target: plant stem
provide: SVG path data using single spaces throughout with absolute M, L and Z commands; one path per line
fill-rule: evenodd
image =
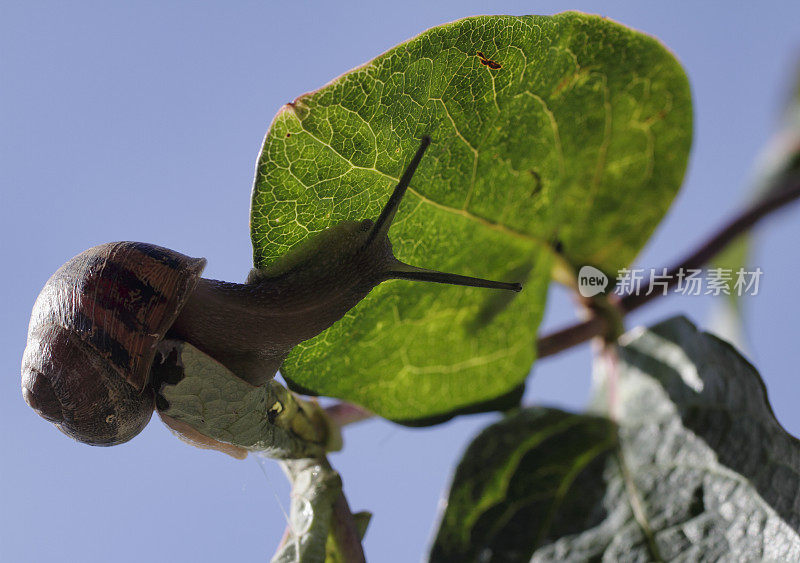
M 356 523 L 343 492 L 340 476 L 330 465 L 326 457 L 319 458 L 293 459 L 279 460 L 292 486 L 292 502 L 287 527 L 272 563 L 286 563 L 300 561 L 322 561 L 326 556 L 330 538 L 335 544 L 336 550 L 345 563 L 364 563 L 365 559 Z
M 334 503 L 332 518 L 332 532 L 334 539 L 345 562 L 350 563 L 365 563 L 365 556 L 354 518 L 343 492 L 341 492 Z
M 341 402 L 327 407 L 324 409 L 330 420 L 340 428 L 353 423 L 368 419 L 375 415 L 371 412 L 357 405 L 351 403 Z
M 696 249 L 668 269 L 667 290 L 679 280 L 676 275 L 679 271 L 699 268 L 713 258 L 731 242 L 750 229 L 763 218 L 800 197 L 800 180 L 794 176 L 790 182 L 786 182 L 783 188 L 771 191 L 769 195 L 757 201 L 751 206 L 736 216 Z M 539 338 L 537 342 L 539 358 L 546 357 L 604 334 L 609 328 L 607 321 L 603 318 L 596 316 Z M 646 284 L 636 293 L 627 295 L 616 301 L 623 316 L 667 292 L 649 292 L 650 285 Z
M 541 358 L 553 355 L 587 341 L 596 336 L 603 333 L 607 330 L 608 323 L 605 317 L 593 316 L 587 320 L 541 337 L 537 340 L 538 358 Z

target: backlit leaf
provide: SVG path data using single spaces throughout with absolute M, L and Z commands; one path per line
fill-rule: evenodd
M 271 125 L 259 159 L 252 204 L 251 229 L 256 267 L 266 266 L 312 234 L 344 220 L 375 218 L 424 134 L 433 139 L 389 234 L 398 257 L 405 262 L 440 270 L 501 280 L 525 280 L 525 289 L 518 295 L 401 281 L 383 283 L 333 328 L 296 348 L 282 368 L 282 374 L 305 389 L 358 403 L 381 415 L 398 421 L 436 417 L 508 393 L 525 379 L 535 358 L 535 337 L 554 263 L 567 270 L 588 262 L 611 274 L 632 261 L 666 211 L 683 178 L 691 139 L 691 102 L 687 78 L 675 58 L 656 40 L 606 19 L 574 12 L 549 17 L 481 16 L 436 27 L 283 107 Z

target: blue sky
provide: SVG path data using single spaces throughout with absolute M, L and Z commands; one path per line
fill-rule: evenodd
M 774 130 L 800 49 L 800 4 L 794 2 L 732 3 L 557 2 L 390 2 L 386 3 L 148 2 L 4 2 L 0 8 L 0 250 L 2 254 L 0 362 L 4 374 L 0 396 L 0 559 L 10 561 L 268 560 L 286 524 L 279 503 L 288 508 L 288 487 L 275 463 L 240 462 L 182 445 L 156 419 L 133 442 L 114 448 L 93 448 L 73 443 L 39 418 L 21 401 L 19 367 L 31 306 L 43 283 L 66 259 L 95 244 L 116 240 L 145 240 L 208 259 L 207 277 L 241 281 L 251 266 L 248 213 L 254 161 L 273 114 L 284 103 L 434 25 L 482 13 L 549 14 L 572 8 L 604 15 L 660 38 L 685 65 L 694 91 L 696 131 L 689 172 L 680 196 L 637 263 L 644 268 L 665 266 L 708 233 L 743 202 L 756 155 Z M 419 560 L 427 545 L 443 488 L 458 456 L 475 432 L 494 418 L 484 414 L 420 431 L 374 420 L 347 430 L 345 451 L 331 458 L 343 476 L 351 507 L 375 512 L 365 543 L 369 559 L 383 562 Z M 746 300 L 750 356 L 764 376 L 777 417 L 792 434 L 800 434 L 797 328 L 800 262 L 796 259 L 800 209 L 794 208 L 760 230 L 755 264 L 764 270 L 760 294 Z M 535 366 L 526 401 L 580 408 L 588 396 L 591 356 L 587 346 Z M 630 317 L 629 324 L 650 323 L 681 312 L 706 327 L 712 303 L 710 298 L 671 296 Z M 574 318 L 566 294 L 554 290 L 545 326 L 558 327 Z

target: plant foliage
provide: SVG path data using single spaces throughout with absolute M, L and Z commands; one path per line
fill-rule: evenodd
M 685 318 L 675 318 L 647 330 L 637 329 L 622 337 L 616 373 L 599 373 L 593 408 L 589 414 L 569 414 L 553 409 L 524 409 L 484 430 L 468 448 L 455 473 L 446 510 L 432 551 L 432 561 L 661 560 L 798 560 L 800 556 L 800 443 L 778 424 L 768 402 L 764 385 L 756 370 L 727 343 L 697 329 Z M 617 414 L 614 422 L 608 419 L 610 411 Z
M 570 271 L 577 265 L 592 264 L 611 274 L 630 264 L 668 208 L 682 182 L 691 141 L 692 109 L 688 81 L 679 63 L 657 40 L 606 19 L 573 12 L 549 17 L 482 16 L 436 27 L 283 107 L 271 125 L 259 159 L 252 202 L 251 229 L 256 267 L 267 265 L 312 234 L 344 220 L 375 218 L 423 135 L 430 135 L 434 142 L 417 173 L 390 235 L 398 257 L 407 262 L 473 276 L 525 281 L 525 291 L 514 297 L 472 288 L 434 287 L 402 281 L 383 283 L 333 328 L 296 348 L 280 370 L 289 381 L 306 390 L 351 401 L 393 420 L 411 420 L 442 415 L 507 394 L 524 381 L 536 357 L 535 341 L 553 268 Z

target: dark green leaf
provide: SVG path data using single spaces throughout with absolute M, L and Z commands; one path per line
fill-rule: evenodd
M 549 17 L 486 16 L 466 19 L 430 30 L 281 109 L 269 130 L 258 164 L 251 219 L 255 266 L 266 266 L 309 236 L 341 221 L 376 217 L 423 134 L 434 138 L 389 235 L 400 260 L 425 267 L 493 279 L 527 280 L 524 291 L 516 297 L 478 289 L 435 286 L 402 281 L 383 283 L 332 329 L 296 348 L 281 370 L 294 382 L 317 393 L 354 401 L 387 418 L 406 420 L 445 415 L 463 407 L 503 395 L 524 381 L 535 358 L 534 343 L 554 262 L 567 270 L 576 264 L 591 263 L 612 274 L 630 263 L 668 208 L 683 178 L 691 137 L 691 101 L 686 75 L 671 54 L 652 38 L 600 17 L 570 13 Z
M 566 529 L 576 533 L 599 522 L 604 514 L 597 506 L 604 493 L 603 470 L 616 444 L 616 434 L 613 423 L 604 418 L 572 414 L 554 409 L 531 408 L 519 411 L 485 430 L 469 446 L 455 473 L 447 505 L 431 556 L 431 561 L 528 561 L 535 547 L 556 540 Z
M 432 554 L 432 560 L 486 561 L 647 560 L 798 560 L 800 553 L 800 443 L 779 426 L 769 405 L 763 384 L 755 369 L 728 344 L 699 330 L 681 317 L 647 330 L 632 331 L 623 337 L 615 379 L 601 372 L 595 401 L 596 409 L 606 413 L 610 396 L 617 414 L 617 433 L 606 419 L 539 409 L 523 411 L 485 430 L 471 445 L 456 471 L 447 506 Z M 543 484 L 538 476 L 550 473 L 553 482 Z M 554 436 L 548 443 L 538 437 Z

